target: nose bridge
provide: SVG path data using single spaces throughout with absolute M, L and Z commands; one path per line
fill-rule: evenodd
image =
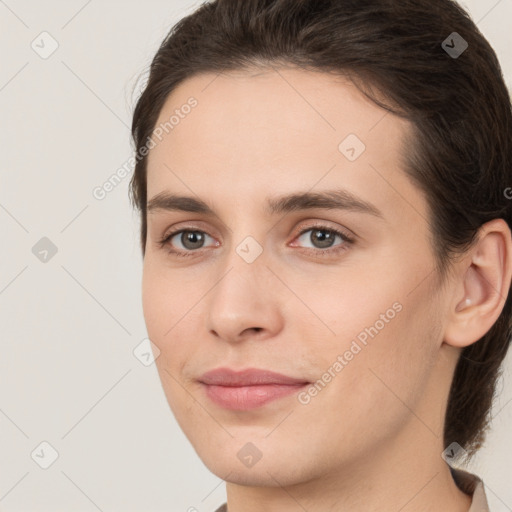
M 257 211 L 245 211 L 245 216 L 241 215 L 239 210 L 235 218 L 231 222 L 227 219 L 228 228 L 230 233 L 227 239 L 227 246 L 223 249 L 227 252 L 223 255 L 224 263 L 223 265 L 226 272 L 238 274 L 249 280 L 256 277 L 263 278 L 269 272 L 265 265 L 268 263 L 268 257 L 265 240 L 268 236 L 268 231 L 260 226 L 261 222 L 261 212 Z
M 267 267 L 267 257 L 262 245 L 252 236 L 247 236 L 240 242 L 231 246 L 224 262 L 222 276 L 212 290 L 219 300 L 223 298 L 237 300 L 243 300 L 247 305 L 250 301 L 255 305 L 259 300 L 259 296 L 263 286 L 268 280 L 269 271 Z

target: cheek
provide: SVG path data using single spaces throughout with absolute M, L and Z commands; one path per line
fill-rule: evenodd
M 391 327 L 402 314 L 403 307 L 396 280 L 383 278 L 381 274 L 367 270 L 347 273 L 340 275 L 332 275 L 329 279 L 321 278 L 316 282 L 317 287 L 302 294 L 307 298 L 308 306 L 324 324 L 325 342 L 337 349 L 343 349 L 346 342 L 358 337 L 364 347 L 364 342 L 375 338 L 382 338 L 384 333 Z M 311 323 L 309 318 L 305 323 L 305 327 Z M 319 328 L 322 322 L 317 321 Z M 301 323 L 300 318 L 295 319 Z
M 181 366 L 188 356 L 182 351 L 187 350 L 187 345 L 183 343 L 178 343 L 177 334 L 182 326 L 179 320 L 183 315 L 183 299 L 177 291 L 175 283 L 171 285 L 164 277 L 166 272 L 157 270 L 149 262 L 145 260 L 142 283 L 142 303 L 144 316 L 148 337 L 158 348 L 160 352 L 155 362 L 162 386 L 164 392 L 171 410 L 181 418 L 180 411 L 187 410 L 187 399 L 180 384 L 181 380 Z
M 148 333 L 152 334 L 157 338 L 162 338 L 179 320 L 186 312 L 188 303 L 192 301 L 194 293 L 189 291 L 191 287 L 180 280 L 179 273 L 173 272 L 162 264 L 154 254 L 148 252 L 144 260 L 142 279 L 142 302 L 144 318 L 148 329 Z M 172 331 L 166 337 L 171 335 Z
M 367 413 L 371 416 L 376 409 L 382 411 L 381 403 L 397 414 L 404 407 L 400 399 L 409 404 L 417 402 L 426 384 L 439 345 L 440 323 L 434 312 L 434 299 L 426 288 L 418 287 L 413 294 L 407 276 L 396 277 L 396 273 L 390 273 L 391 277 L 374 276 L 372 287 L 357 286 L 346 281 L 346 288 L 329 286 L 326 293 L 314 303 L 314 295 L 309 294 L 310 302 L 322 313 L 321 318 L 336 333 L 331 335 L 310 337 L 317 340 L 310 348 L 308 359 L 313 362 L 320 378 L 328 371 L 336 375 L 327 386 L 332 390 L 319 393 L 361 415 L 361 422 Z M 324 378 L 329 381 L 329 374 Z
M 149 338 L 160 350 L 160 355 L 155 362 L 160 370 L 163 366 L 171 370 L 169 364 L 177 358 L 169 358 L 170 354 L 177 355 L 178 348 L 184 344 L 172 343 L 181 324 L 180 319 L 185 315 L 184 304 L 186 298 L 175 280 L 171 283 L 166 276 L 165 270 L 160 270 L 145 259 L 142 282 L 142 305 L 145 323 Z
M 142 301 L 143 313 L 149 337 L 153 341 L 159 346 L 158 342 L 165 330 L 165 320 L 168 316 L 165 305 L 169 297 L 166 297 L 165 288 L 162 282 L 157 279 L 157 274 L 145 259 L 142 282 Z
M 341 293 L 337 308 L 332 308 L 334 316 L 342 316 L 345 322 L 339 324 L 340 337 L 345 351 L 355 339 L 361 348 L 342 371 L 344 381 L 338 381 L 337 396 L 332 399 L 342 400 L 357 418 L 356 425 L 370 425 L 367 418 L 372 418 L 372 423 L 392 432 L 411 415 L 408 406 L 414 410 L 420 401 L 427 387 L 439 345 L 441 322 L 435 313 L 439 298 L 431 285 L 435 276 L 429 272 L 432 266 L 428 251 L 418 251 L 417 247 L 422 247 L 422 241 L 412 239 L 410 248 L 407 244 L 393 247 L 372 264 L 369 260 L 349 285 L 349 295 Z M 332 349 L 330 359 L 340 351 Z M 417 248 L 412 255 L 413 247 Z
M 154 263 L 149 259 L 144 264 L 142 283 L 142 303 L 145 322 L 149 338 L 160 349 L 160 354 L 156 361 L 157 368 L 166 387 L 174 389 L 176 383 L 173 377 L 180 381 L 183 368 L 197 356 L 199 335 L 197 329 L 201 321 L 199 317 L 201 310 L 197 303 L 205 293 L 196 286 L 191 286 L 189 281 L 180 280 L 178 275 Z

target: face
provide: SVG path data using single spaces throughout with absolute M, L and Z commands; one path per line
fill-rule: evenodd
M 205 465 L 220 477 L 236 483 L 262 485 L 290 484 L 327 476 L 383 455 L 394 440 L 407 438 L 409 442 L 434 441 L 431 431 L 411 421 L 410 407 L 435 431 L 447 382 L 437 374 L 442 343 L 443 297 L 434 285 L 434 257 L 429 235 L 425 197 L 403 173 L 401 146 L 410 124 L 371 104 L 350 82 L 326 74 L 290 69 L 260 73 L 234 72 L 220 76 L 204 74 L 185 81 L 169 96 L 155 127 L 175 116 L 172 128 L 158 132 L 148 158 L 148 232 L 143 272 L 143 310 L 150 339 L 160 351 L 156 363 L 166 396 L 176 419 Z M 222 382 L 206 386 L 204 374 L 220 368 L 236 371 L 255 369 L 271 371 L 295 379 L 279 383 L 262 374 L 260 382 Z M 195 200 L 169 200 L 168 194 Z

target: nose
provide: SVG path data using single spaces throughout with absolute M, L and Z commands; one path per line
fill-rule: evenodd
M 238 343 L 244 340 L 256 338 L 262 340 L 277 335 L 283 327 L 283 305 L 285 298 L 283 291 L 283 286 L 267 266 L 267 262 L 263 255 L 253 262 L 249 263 L 235 253 L 229 261 L 227 270 L 213 287 L 205 304 L 208 331 L 214 336 L 231 343 Z

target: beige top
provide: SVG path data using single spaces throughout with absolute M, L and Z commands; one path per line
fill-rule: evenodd
M 472 500 L 470 508 L 467 512 L 490 512 L 484 487 L 482 480 L 478 476 L 460 469 L 450 468 L 453 478 L 459 488 L 465 493 L 472 496 Z M 227 504 L 224 504 L 214 512 L 228 512 Z

